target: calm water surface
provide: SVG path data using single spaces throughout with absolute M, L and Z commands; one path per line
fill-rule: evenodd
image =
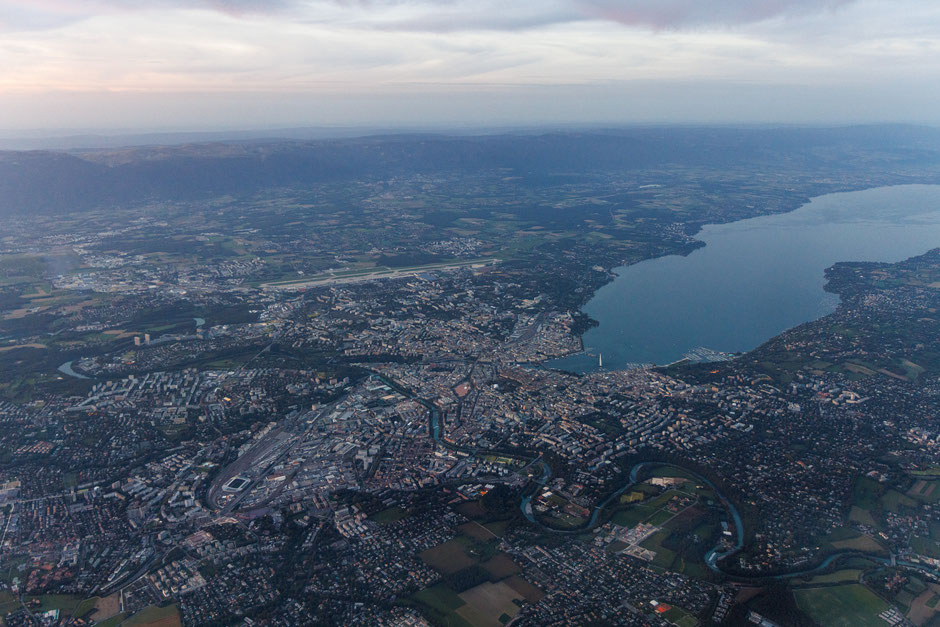
M 695 236 L 707 244 L 686 257 L 668 256 L 616 269 L 617 278 L 597 292 L 583 310 L 601 324 L 584 335 L 585 353 L 549 362 L 547 366 L 579 372 L 594 371 L 598 366 L 598 353 L 603 355 L 604 368 L 616 369 L 642 363 L 668 364 L 681 358 L 691 350 L 700 347 L 729 352 L 750 350 L 788 328 L 833 312 L 839 297 L 824 291 L 824 269 L 839 261 L 899 261 L 940 246 L 940 185 L 906 185 L 827 195 L 816 198 L 794 212 L 705 227 Z

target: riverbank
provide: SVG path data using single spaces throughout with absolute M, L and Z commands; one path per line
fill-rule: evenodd
M 525 462 L 523 469 L 534 467 L 538 470 L 531 480 L 530 487 L 520 496 L 519 509 L 525 519 L 547 533 L 565 535 L 577 535 L 587 533 L 596 528 L 603 512 L 614 500 L 639 483 L 645 470 L 661 467 L 673 468 L 694 477 L 712 490 L 731 521 L 734 529 L 731 543 L 721 540 L 704 554 L 703 561 L 710 571 L 729 580 L 745 583 L 757 583 L 769 580 L 785 580 L 810 576 L 822 573 L 833 567 L 841 560 L 853 557 L 863 557 L 877 563 L 886 563 L 884 557 L 857 551 L 846 551 L 822 557 L 817 565 L 789 572 L 748 575 L 733 572 L 721 563 L 743 549 L 746 532 L 742 516 L 732 501 L 709 479 L 694 471 L 674 463 L 658 461 L 639 461 L 630 468 L 627 481 L 595 505 L 586 524 L 574 529 L 559 529 L 546 524 L 536 517 L 531 505 L 534 495 L 550 481 L 553 475 L 550 466 L 539 455 L 493 450 L 471 450 L 453 445 L 445 440 L 439 411 L 433 403 L 416 395 L 383 375 L 375 374 L 378 379 L 429 409 L 429 435 L 440 445 L 448 449 L 478 455 L 500 455 Z M 920 570 L 940 578 L 940 574 L 908 562 L 895 562 L 900 565 Z

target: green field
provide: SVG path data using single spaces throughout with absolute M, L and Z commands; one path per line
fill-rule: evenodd
M 39 599 L 40 603 L 38 609 L 30 608 L 36 611 L 43 612 L 58 609 L 61 613 L 72 614 L 82 602 L 82 597 L 75 595 L 55 594 L 49 595 L 33 596 L 23 597 L 27 604 L 31 602 L 35 599 Z
M 940 502 L 940 481 L 916 480 L 909 491 L 908 489 L 907 495 L 912 498 L 922 502 L 934 504 Z
M 920 554 L 936 559 L 940 559 L 940 543 L 931 539 L 918 536 L 915 536 L 910 539 L 910 545 L 913 550 Z
M 856 505 L 852 505 L 849 516 L 849 520 L 864 525 L 872 527 L 877 527 L 877 523 L 873 518 L 869 510 L 863 509 Z
M 522 597 L 518 592 L 504 582 L 494 583 L 486 582 L 467 590 L 459 595 L 468 604 L 456 611 L 470 623 L 483 627 L 499 622 L 501 617 L 506 617 L 506 621 L 518 613 Z
M 127 616 L 125 613 L 120 613 L 103 621 L 96 623 L 96 627 L 118 627 L 121 623 Z
M 456 593 L 445 584 L 441 583 L 416 593 L 414 597 L 422 603 L 443 613 L 450 612 L 466 604 Z
M 838 550 L 849 550 L 867 553 L 884 555 L 888 552 L 882 545 L 873 538 L 869 536 L 860 535 L 850 539 L 831 542 L 831 546 Z
M 665 510 L 658 511 L 647 520 L 648 523 L 657 526 L 663 526 L 667 522 L 675 516 L 672 512 Z
M 655 513 L 655 509 L 643 505 L 639 505 L 628 509 L 617 511 L 612 518 L 612 523 L 622 526 L 629 527 L 633 527 L 645 520 Z
M 885 509 L 894 513 L 899 513 L 902 507 L 911 509 L 919 507 L 918 506 L 917 502 L 910 498 L 894 490 L 888 490 L 882 498 L 882 503 Z
M 714 491 L 706 487 L 698 487 L 690 476 L 681 470 L 665 467 L 657 470 L 654 476 L 687 478 L 691 481 L 664 491 L 646 482 L 639 484 L 633 494 L 646 495 L 646 499 L 639 504 L 621 505 L 612 515 L 611 522 L 619 526 L 634 527 L 641 522 L 662 528 L 659 532 L 643 541 L 640 546 L 656 552 L 652 565 L 698 577 L 708 576 L 702 559 L 705 551 L 702 542 L 713 537 L 717 529 L 717 513 L 704 504 L 715 501 Z M 686 506 L 680 506 L 678 514 L 665 507 L 676 497 L 687 500 Z M 607 550 L 614 552 L 623 548 L 623 543 L 616 543 Z
M 372 518 L 377 524 L 389 524 L 403 519 L 408 517 L 409 513 L 408 511 L 400 507 L 392 507 L 376 513 Z
M 496 521 L 484 524 L 484 525 L 492 534 L 496 536 L 501 537 L 506 533 L 510 521 Z
M 0 617 L 20 607 L 20 603 L 18 599 L 14 597 L 9 590 L 2 590 L 0 593 Z
M 840 583 L 845 582 L 857 582 L 863 571 L 858 569 L 844 569 L 812 577 L 809 581 L 810 584 Z
M 656 552 L 656 556 L 651 563 L 662 568 L 669 568 L 675 559 L 675 552 L 662 546 L 662 542 L 666 540 L 670 535 L 670 531 L 660 531 L 643 541 L 639 546 Z
M 642 492 L 636 491 L 631 491 L 631 492 L 624 494 L 620 496 L 619 501 L 622 504 L 628 504 L 641 501 L 646 497 Z
M 673 497 L 682 495 L 678 490 L 670 489 L 648 503 L 650 507 L 658 509 L 664 507 Z
M 896 490 L 890 489 L 872 478 L 861 476 L 855 483 L 852 496 L 852 505 L 849 515 L 850 521 L 873 527 L 877 529 L 882 527 L 879 519 L 882 518 L 884 512 L 891 512 L 897 514 L 910 510 L 916 510 L 919 506 L 917 500 Z M 925 500 L 931 498 L 925 496 L 920 499 Z
M 142 610 L 123 622 L 122 626 L 129 627 L 159 623 L 163 625 L 175 624 L 180 625 L 181 623 L 177 604 L 164 606 L 150 606 Z
M 876 481 L 868 477 L 863 476 L 858 479 L 854 485 L 852 499 L 853 505 L 861 509 L 870 511 L 879 508 L 881 498 L 887 489 Z
M 843 586 L 800 589 L 794 591 L 798 606 L 818 624 L 827 627 L 883 627 L 887 624 L 878 615 L 891 606 L 860 583 Z
M 475 563 L 466 553 L 464 549 L 465 543 L 459 538 L 455 538 L 444 543 L 423 551 L 420 556 L 423 561 L 430 566 L 446 574 L 454 573 Z
M 99 597 L 92 597 L 81 602 L 76 608 L 73 614 L 76 617 L 80 618 L 85 616 L 94 610 Z
M 473 627 L 455 611 L 467 604 L 454 591 L 445 584 L 440 583 L 412 595 L 414 599 L 424 606 L 431 609 L 433 614 L 444 627 Z
M 681 608 L 672 605 L 665 613 L 661 614 L 661 617 L 679 627 L 695 627 L 699 622 L 695 617 Z

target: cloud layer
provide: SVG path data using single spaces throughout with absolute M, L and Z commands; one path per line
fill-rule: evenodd
M 588 14 L 630 25 L 648 26 L 659 29 L 696 27 L 716 25 L 728 26 L 752 23 L 782 17 L 802 16 L 833 9 L 856 0 L 660 0 L 652 2 L 641 0 L 580 0 L 577 4 Z
M 552 89 L 550 99 L 541 110 L 558 119 L 616 118 L 616 94 L 632 100 L 622 108 L 625 121 L 652 110 L 680 118 L 679 110 L 694 109 L 696 95 L 705 93 L 702 118 L 721 117 L 718 94 L 728 93 L 728 121 L 744 115 L 731 100 L 745 93 L 755 116 L 781 117 L 781 94 L 792 93 L 793 110 L 809 111 L 814 102 L 832 118 L 842 105 L 847 119 L 864 109 L 868 116 L 890 119 L 894 113 L 932 107 L 898 102 L 905 93 L 919 93 L 925 104 L 940 84 L 940 4 L 923 0 L 577 0 L 461 0 L 30 0 L 0 1 L 0 125 L 77 124 L 99 110 L 115 110 L 110 117 L 149 118 L 188 98 L 233 107 L 228 117 L 302 125 L 305 109 L 338 119 L 348 112 L 369 121 L 378 111 L 440 119 L 483 111 L 494 118 L 518 117 Z M 147 95 L 132 104 L 116 94 Z M 453 105 L 453 97 L 477 104 L 464 108 Z M 279 94 L 293 104 L 280 106 Z M 813 102 L 797 102 L 812 93 Z M 95 93 L 98 100 L 77 97 Z M 79 103 L 98 102 L 82 110 Z
M 16 0 L 0 0 L 0 23 L 6 30 L 51 28 L 97 16 L 135 11 L 207 9 L 237 16 L 280 13 L 293 18 L 315 21 L 326 5 L 345 9 L 365 24 L 372 22 L 388 27 L 453 31 L 484 28 L 503 29 L 520 29 L 587 19 L 608 20 L 628 25 L 659 29 L 746 24 L 774 18 L 814 13 L 851 3 L 856 0 L 680 0 L 520 0 L 512 3 L 465 0 L 200 0 L 33 0 L 27 5 Z M 412 16 L 396 22 L 385 18 L 395 14 Z

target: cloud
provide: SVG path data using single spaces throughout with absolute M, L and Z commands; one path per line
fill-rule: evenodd
M 467 31 L 521 31 L 582 20 L 586 17 L 568 0 L 543 0 L 536 6 L 530 0 L 507 3 L 503 0 L 439 0 L 435 2 L 400 0 L 380 0 L 371 2 L 363 1 L 355 2 L 356 13 L 355 18 L 360 26 L 388 31 L 443 33 Z M 344 0 L 334 0 L 342 5 Z
M 206 9 L 237 16 L 263 13 L 267 14 L 300 4 L 295 0 L 89 0 L 31 0 L 27 3 L 17 0 L 0 0 L 0 30 L 15 31 L 41 30 L 57 28 L 92 18 L 97 16 L 142 11 L 153 11 L 177 9 Z
M 320 7 L 328 4 L 359 12 L 361 19 L 366 24 L 375 23 L 378 28 L 438 32 L 469 30 L 523 30 L 545 26 L 591 20 L 601 20 L 652 30 L 672 29 L 677 30 L 715 26 L 722 27 L 756 23 L 776 18 L 794 18 L 830 11 L 859 0 L 516 0 L 509 2 L 502 0 L 319 0 Z M 307 3 L 306 8 L 316 5 Z M 304 6 L 294 2 L 295 7 Z
M 28 4 L 17 0 L 0 0 L 0 28 L 8 30 L 28 30 L 54 28 L 101 15 L 141 11 L 161 11 L 195 9 L 211 10 L 233 16 L 280 15 L 285 19 L 306 22 L 319 22 L 323 14 L 344 13 L 346 21 L 384 30 L 443 32 L 467 30 L 521 30 L 586 20 L 604 20 L 653 30 L 727 26 L 759 22 L 778 17 L 800 16 L 837 8 L 858 0 L 515 0 L 511 2 L 488 0 L 32 0 Z
M 759 22 L 774 18 L 804 15 L 834 9 L 857 1 L 855 0 L 655 0 L 574 0 L 584 14 L 633 26 L 643 26 L 658 29 L 677 29 L 707 26 L 729 26 Z

